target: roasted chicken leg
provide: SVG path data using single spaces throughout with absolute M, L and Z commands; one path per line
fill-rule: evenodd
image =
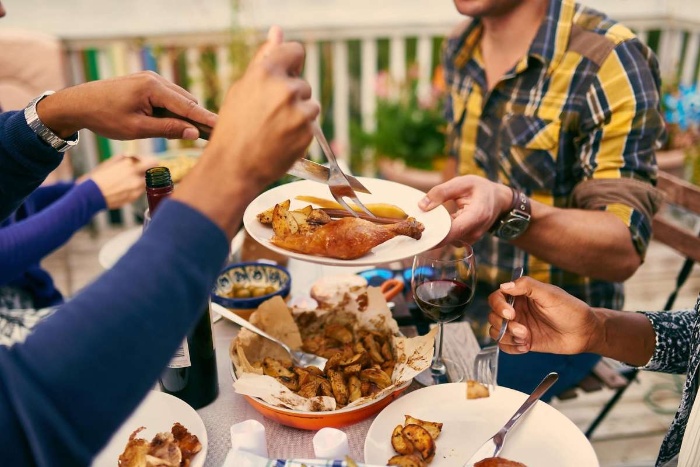
M 375 224 L 369 221 L 353 217 L 332 221 L 310 232 L 300 232 L 283 236 L 274 235 L 271 240 L 273 244 L 282 248 L 306 254 L 343 259 L 354 259 L 364 256 L 373 248 L 398 235 L 408 236 L 417 240 L 420 239 L 424 226 L 414 218 L 410 217 L 405 220 L 392 224 L 384 225 Z

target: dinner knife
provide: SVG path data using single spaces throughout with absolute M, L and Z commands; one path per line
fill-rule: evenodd
M 330 172 L 329 168 L 305 158 L 296 161 L 293 165 L 287 172 L 290 175 L 317 182 L 327 185 Z M 176 118 L 188 122 L 197 128 L 200 134 L 200 138 L 209 141 L 213 128 L 209 126 L 176 114 L 165 108 L 154 108 L 153 115 L 159 118 Z M 368 194 L 372 194 L 358 179 L 346 173 L 346 176 L 353 190 Z
M 497 433 L 486 441 L 470 458 L 462 467 L 473 467 L 474 464 L 486 458 L 497 457 L 501 451 L 505 442 L 505 439 L 509 431 L 534 405 L 539 399 L 558 379 L 558 374 L 555 372 L 551 372 L 541 381 L 531 394 L 515 413 Z
M 290 175 L 328 185 L 329 172 L 330 172 L 329 168 L 321 164 L 316 163 L 306 158 L 298 159 L 286 173 Z M 354 191 L 370 194 L 372 193 L 356 178 L 346 173 L 346 177 Z

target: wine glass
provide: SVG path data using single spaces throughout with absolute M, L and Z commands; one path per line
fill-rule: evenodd
M 436 337 L 434 354 L 431 367 L 418 377 L 419 382 L 428 385 L 450 382 L 458 382 L 464 380 L 464 371 L 442 356 L 443 330 L 444 323 L 456 320 L 462 317 L 473 299 L 476 280 L 475 261 L 473 250 L 470 245 L 465 245 L 449 250 L 448 254 L 438 258 L 428 252 L 414 257 L 412 272 L 411 287 L 416 304 L 427 317 L 438 323 L 438 332 Z

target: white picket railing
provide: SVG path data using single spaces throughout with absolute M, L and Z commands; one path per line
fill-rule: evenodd
M 217 92 L 220 99 L 231 82 L 232 58 L 230 52 L 232 26 L 253 31 L 260 40 L 271 23 L 281 25 L 289 38 L 303 42 L 307 51 L 305 75 L 315 94 L 326 106 L 323 115 L 333 120 L 329 128 L 341 159 L 350 161 L 350 120 L 357 117 L 365 131 L 375 128 L 376 95 L 375 90 L 379 59 L 388 42 L 388 57 L 385 61 L 391 76 L 398 82 L 404 81 L 408 66 L 406 49 L 415 43 L 415 64 L 418 68 L 419 89 L 428 89 L 436 60 L 434 42 L 438 41 L 463 19 L 455 10 L 451 0 L 238 0 L 239 9 L 233 14 L 233 0 L 200 1 L 192 0 L 122 0 L 118 9 L 110 2 L 89 2 L 92 15 L 111 14 L 115 21 L 103 21 L 101 31 L 91 22 L 88 27 L 61 28 L 60 15 L 69 10 L 74 25 L 76 12 L 65 5 L 75 1 L 88 8 L 83 0 L 66 0 L 59 5 L 49 2 L 55 24 L 42 17 L 44 31 L 58 33 L 64 40 L 73 83 L 91 77 L 110 77 L 144 69 L 143 53 L 145 48 L 162 51 L 156 55 L 158 71 L 168 79 L 182 81 L 176 71 L 186 69 L 189 80 L 186 86 L 203 102 L 205 98 L 207 72 L 201 68 L 202 53 L 214 53 L 216 64 Z M 685 83 L 699 82 L 700 20 L 700 0 L 620 0 L 616 1 L 586 0 L 585 4 L 604 11 L 635 30 L 644 41 L 654 39 L 664 78 L 678 78 Z M 109 153 L 154 151 L 152 142 L 101 142 L 102 151 L 94 139 L 85 136 L 85 158 L 93 164 L 109 144 Z M 179 66 L 176 52 L 183 53 L 185 65 Z M 168 148 L 178 147 L 179 143 L 169 141 Z M 350 57 L 360 63 L 350 68 Z M 7 19 L 13 19 L 11 9 Z

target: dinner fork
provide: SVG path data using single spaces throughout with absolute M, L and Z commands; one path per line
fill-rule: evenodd
M 334 198 L 343 208 L 357 218 L 358 214 L 344 201 L 344 196 L 350 199 L 371 218 L 377 217 L 366 208 L 362 202 L 358 199 L 354 190 L 340 167 L 334 154 L 328 142 L 325 137 L 318 121 L 314 121 L 313 126 L 313 133 L 325 155 L 329 163 L 330 175 L 329 173 L 328 183 L 331 193 Z
M 222 306 L 212 302 L 211 309 L 215 312 L 244 328 L 276 343 L 282 347 L 289 355 L 294 364 L 299 367 L 315 366 L 322 370 L 324 369 L 327 359 L 314 354 L 304 352 L 300 350 L 291 349 L 288 345 L 267 333 L 243 318 L 234 313 Z
M 551 372 L 542 380 L 527 399 L 517 410 L 514 414 L 498 432 L 484 443 L 470 458 L 462 467 L 471 467 L 476 463 L 486 458 L 497 457 L 503 448 L 506 437 L 510 430 L 534 405 L 539 399 L 558 379 L 558 374 L 555 372 Z
M 499 343 L 507 331 L 508 320 L 504 318 L 494 345 L 483 347 L 476 356 L 474 362 L 474 371 L 475 379 L 493 389 L 497 384 L 498 361 L 499 351 Z M 515 281 L 523 275 L 523 267 L 516 267 L 512 274 L 511 281 Z M 508 304 L 513 306 L 515 298 L 514 296 L 508 296 Z

